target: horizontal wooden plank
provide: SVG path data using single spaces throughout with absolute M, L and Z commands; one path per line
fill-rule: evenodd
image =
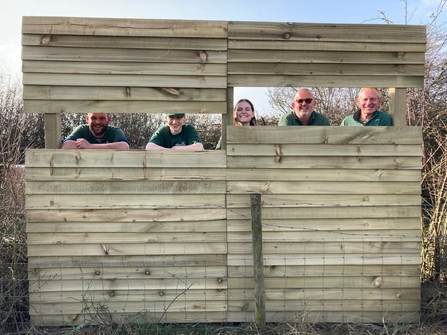
M 63 210 L 35 209 L 28 209 L 26 216 L 27 223 L 42 222 L 150 222 L 183 221 L 202 221 L 226 219 L 226 210 L 221 208 L 196 208 L 194 209 L 185 209 L 174 211 L 171 209 L 117 209 L 113 210 L 107 209 L 67 209 Z
M 133 181 L 138 180 L 142 182 L 150 180 L 179 181 L 225 181 L 226 173 L 226 169 L 222 168 L 201 168 L 199 167 L 186 169 L 182 168 L 153 168 L 131 167 L 127 168 L 123 167 L 96 167 L 80 167 L 76 168 L 72 167 L 29 167 L 26 171 L 26 182 L 39 181 L 71 181 L 75 180 L 80 181 Z M 386 180 L 390 174 L 394 176 L 390 171 L 384 171 L 380 176 L 377 172 L 379 180 Z M 411 170 L 406 171 L 400 171 L 404 177 L 408 176 L 406 180 L 410 181 L 417 176 L 410 177 L 408 174 Z M 420 173 L 419 176 L 417 180 L 420 180 Z
M 408 52 L 426 52 L 426 45 L 424 42 L 420 43 L 413 43 L 408 41 L 400 42 L 380 42 L 360 41 L 356 42 L 336 41 L 322 41 L 315 38 L 312 40 L 269 40 L 271 39 L 261 40 L 231 39 L 228 40 L 228 50 L 234 49 L 255 50 L 309 50 L 322 52 L 331 51 L 348 51 L 379 52 L 399 52 L 403 53 Z
M 263 241 L 263 251 L 264 255 L 276 254 L 285 255 L 291 253 L 295 254 L 302 253 L 304 258 L 308 254 L 316 254 L 321 253 L 325 255 L 332 254 L 354 254 L 358 255 L 371 254 L 387 254 L 385 255 L 407 254 L 418 255 L 421 250 L 421 241 L 415 241 L 410 242 L 404 241 L 382 242 L 378 241 L 374 242 L 370 241 L 364 242 L 360 239 L 356 241 L 348 240 L 345 242 L 327 242 L 320 240 L 303 241 L 303 239 L 296 241 L 288 239 L 281 241 Z M 228 250 L 229 254 L 245 254 L 250 255 L 252 251 L 252 242 L 228 242 Z M 301 274 L 306 273 L 306 269 L 300 268 Z M 273 268 L 270 270 L 281 272 L 281 269 Z M 265 230 L 262 234 L 270 235 Z M 283 269 L 285 275 L 287 270 Z M 58 237 L 62 234 L 57 234 Z
M 396 88 L 423 87 L 424 83 L 424 79 L 423 75 L 417 76 L 367 76 L 367 79 L 365 76 L 331 75 L 324 75 L 320 76 L 310 75 L 302 75 L 298 76 L 290 75 L 253 75 L 245 74 L 237 75 L 229 74 L 227 78 L 227 86 L 230 87 L 350 87 L 354 88 L 361 87 L 392 87 Z
M 55 34 L 78 35 L 107 36 L 148 36 L 171 37 L 209 37 L 214 38 L 227 36 L 228 25 L 226 21 L 196 20 L 171 20 L 143 19 L 109 18 L 56 17 L 55 17 L 24 16 L 22 22 L 22 33 L 39 34 Z
M 381 264 L 377 265 L 306 265 L 304 266 L 290 265 L 285 266 L 277 265 L 265 267 L 265 277 L 279 277 L 284 278 L 285 276 L 294 277 L 304 276 L 307 277 L 330 276 L 344 276 L 348 277 L 353 276 L 412 276 L 414 277 L 420 275 L 420 269 L 418 265 L 384 265 Z M 228 266 L 228 278 L 249 278 L 253 277 L 253 266 Z M 405 299 L 404 293 L 398 297 Z M 231 290 L 228 297 L 232 296 Z M 372 294 L 367 296 L 373 298 Z M 391 290 L 396 294 L 396 290 Z M 273 288 L 268 291 L 274 291 Z M 237 299 L 237 296 L 232 297 Z M 374 288 L 373 291 L 377 292 Z
M 420 206 L 380 206 L 368 207 L 364 206 L 352 207 L 342 207 L 337 206 L 333 207 L 321 207 L 317 209 L 310 207 L 266 207 L 262 209 L 262 220 L 277 220 L 290 219 L 294 220 L 317 219 L 358 219 L 387 218 L 391 219 L 398 218 L 420 218 Z M 228 209 L 227 214 L 227 220 L 251 219 L 251 208 L 240 208 L 236 210 L 232 209 Z M 283 226 L 279 220 L 276 226 Z
M 227 80 L 226 76 L 203 76 L 193 75 L 189 76 L 185 75 L 134 75 L 104 74 L 80 74 L 30 73 L 23 73 L 23 85 L 52 85 L 75 86 L 107 86 L 148 87 L 172 87 L 174 82 L 177 87 L 188 88 L 227 88 Z
M 46 73 L 69 74 L 92 74 L 147 75 L 201 76 L 226 76 L 227 70 L 226 64 L 189 64 L 167 63 L 130 63 L 108 62 L 73 62 L 51 61 L 24 61 L 22 64 L 22 71 L 25 73 Z
M 172 277 L 183 278 L 188 280 L 196 278 L 222 278 L 227 276 L 226 267 L 222 266 L 205 266 L 201 265 L 195 266 L 173 267 L 129 267 L 125 266 L 119 267 L 103 267 L 99 263 L 96 268 L 81 267 L 77 268 L 65 268 L 41 267 L 37 269 L 32 269 L 28 272 L 29 280 L 39 280 L 44 281 L 50 278 L 60 280 L 95 280 L 99 279 L 103 280 L 124 279 L 137 279 L 144 280 L 148 279 Z M 142 301 L 141 297 L 134 297 L 134 301 Z M 205 288 L 202 288 L 202 295 L 204 292 Z M 160 300 L 160 295 L 159 297 L 153 300 Z M 148 294 L 152 291 L 147 289 Z
M 178 90 L 179 95 L 173 95 L 169 93 L 161 88 L 143 87 L 130 87 L 130 96 L 126 88 L 120 87 L 106 87 L 84 86 L 48 86 L 40 85 L 36 86 L 28 85 L 24 85 L 23 90 L 23 96 L 25 100 L 109 100 L 144 101 L 225 101 L 226 97 L 226 89 L 204 89 L 182 88 Z
M 267 75 L 276 76 L 280 75 L 307 76 L 311 75 L 316 76 L 364 76 L 369 75 L 370 77 L 379 76 L 419 76 L 424 73 L 425 66 L 422 64 L 418 65 L 394 64 L 338 64 L 330 63 L 332 64 L 312 63 L 308 64 L 294 63 L 251 63 L 248 67 L 246 63 L 228 63 L 228 75 Z
M 257 181 L 333 181 L 335 175 L 338 181 L 349 181 L 353 182 L 360 181 L 366 182 L 367 181 L 408 182 L 421 181 L 421 170 L 398 170 L 372 169 L 368 170 L 364 169 L 358 169 L 354 170 L 350 169 L 309 169 L 287 168 L 281 169 L 280 174 L 274 169 L 259 168 L 257 167 L 246 169 L 227 169 L 227 174 L 226 179 L 229 181 L 247 181 L 245 180 Z M 29 173 L 33 173 L 33 169 L 27 169 L 27 178 Z
M 92 232 L 84 233 L 40 233 L 28 233 L 28 246 L 33 245 L 54 245 L 52 244 L 64 245 L 64 247 L 71 248 L 70 244 L 80 245 L 95 244 L 95 246 L 103 244 L 115 244 L 120 242 L 124 244 L 147 243 L 167 243 L 174 242 L 179 244 L 195 242 L 196 243 L 224 242 L 226 239 L 226 232 L 174 232 L 170 233 L 158 232 L 118 233 L 96 233 Z
M 420 277 L 418 276 L 411 277 L 393 276 L 387 276 L 382 278 L 381 285 L 379 288 L 373 287 L 373 282 L 378 276 L 367 276 L 352 277 L 336 276 L 332 277 L 328 276 L 314 277 L 309 278 L 298 276 L 299 277 L 277 278 L 265 278 L 266 293 L 270 289 L 276 289 L 280 287 L 283 289 L 294 289 L 298 290 L 317 289 L 338 289 L 342 288 L 351 289 L 369 289 L 373 288 L 379 291 L 382 289 L 416 289 L 420 288 Z M 251 289 L 255 287 L 253 281 L 246 278 L 228 278 L 228 290 L 235 288 L 240 288 Z
M 119 279 L 113 280 L 89 279 L 85 281 L 79 280 L 63 280 L 56 278 L 47 281 L 46 285 L 40 285 L 39 281 L 30 281 L 30 294 L 44 292 L 60 292 L 62 286 L 65 291 L 78 291 L 82 292 L 87 289 L 90 292 L 100 292 L 116 290 L 145 290 L 149 288 L 153 290 L 169 290 L 176 289 L 181 291 L 187 288 L 191 290 L 198 289 L 202 291 L 205 287 L 208 290 L 225 289 L 228 283 L 221 278 L 195 278 L 189 279 L 170 277 L 165 278 L 159 278 L 140 280 L 142 279 Z
M 279 148 L 282 156 L 353 156 L 357 157 L 374 156 L 407 156 L 422 157 L 422 146 L 417 144 L 413 145 L 406 144 L 394 145 L 375 145 L 369 144 L 347 145 L 310 144 L 308 145 L 303 144 L 298 146 L 294 144 L 259 144 L 255 145 L 249 144 L 229 143 L 227 146 L 227 156 L 276 156 Z
M 380 145 L 394 145 L 407 144 L 422 145 L 422 127 L 325 127 L 321 126 L 305 127 L 277 127 L 273 126 L 257 127 L 247 127 L 227 126 L 227 143 L 232 144 L 240 143 L 249 144 L 249 143 L 258 145 L 263 144 L 272 144 L 276 145 L 289 144 L 325 144 L 330 147 L 333 145 L 365 145 L 369 144 Z
M 299 157 L 291 156 L 279 156 L 278 160 L 274 154 L 270 156 L 253 156 L 249 157 L 235 156 L 228 156 L 227 163 L 229 168 L 233 168 L 252 169 L 258 167 L 279 169 L 286 168 L 298 168 L 317 169 L 322 168 L 326 169 L 330 168 L 335 169 L 399 169 L 410 169 L 421 170 L 422 166 L 422 157 L 395 156 L 393 157 L 376 157 L 372 156 L 364 157 L 340 156 L 333 157 L 315 156 L 303 156 Z
M 123 100 L 119 102 L 115 100 L 111 101 L 102 100 L 96 101 L 82 100 L 24 100 L 24 111 L 27 113 L 93 113 L 99 110 L 103 111 L 105 110 L 111 113 L 153 113 L 157 114 L 172 113 L 205 114 L 226 114 L 225 106 L 225 102 L 201 102 L 196 101 L 184 102 L 180 101 L 176 102 L 164 101 L 127 101 Z
M 314 181 L 310 182 L 304 181 L 300 182 L 264 181 L 250 181 L 244 182 L 240 181 L 232 182 L 227 182 L 227 192 L 230 194 L 250 194 L 254 193 L 269 194 L 312 194 L 316 195 L 335 194 L 359 194 L 364 195 L 367 189 L 369 194 L 408 194 L 421 195 L 421 184 L 417 182 L 353 182 L 345 181 L 341 182 L 333 181 L 316 182 Z M 327 205 L 325 202 L 319 201 L 319 205 Z M 326 164 L 331 165 L 331 160 L 327 160 Z M 420 204 L 419 200 L 416 204 Z M 336 180 L 336 175 L 333 179 Z
M 57 268 L 67 268 L 80 267 L 97 269 L 100 264 L 101 269 L 108 267 L 134 267 L 139 268 L 143 267 L 147 268 L 154 267 L 171 267 L 200 266 L 226 266 L 226 254 L 221 253 L 213 254 L 209 253 L 201 254 L 180 254 L 176 255 L 154 254 L 149 257 L 143 253 L 135 255 L 126 255 L 125 257 L 118 255 L 108 255 L 104 258 L 104 254 L 100 255 L 82 255 L 64 256 L 34 255 L 28 254 L 28 261 L 29 271 L 40 272 L 40 268 L 46 267 Z
M 54 34 L 48 35 L 22 34 L 22 46 L 26 46 L 55 47 L 88 48 L 112 48 L 135 49 L 156 49 L 179 50 L 201 50 L 205 51 L 212 50 L 227 51 L 227 40 L 225 37 L 221 38 L 182 38 L 170 36 L 168 37 L 123 36 L 76 35 L 60 35 Z
M 360 24 L 319 23 L 283 22 L 252 22 L 230 21 L 228 25 L 228 39 L 268 40 L 309 41 L 319 41 L 322 43 L 326 43 L 330 41 L 385 42 L 400 43 L 398 42 L 426 43 L 426 28 L 422 25 L 393 25 Z
M 158 243 L 154 241 L 152 242 L 136 244 L 112 243 L 81 244 L 65 245 L 60 244 L 48 245 L 29 244 L 28 249 L 28 255 L 37 256 L 41 258 L 55 256 L 63 257 L 66 256 L 101 256 L 104 258 L 111 256 L 116 256 L 125 257 L 133 255 L 144 255 L 147 257 L 152 257 L 152 255 L 184 255 L 207 254 L 225 254 L 227 249 L 226 243 L 220 242 L 204 242 L 204 241 L 172 243 L 173 242 L 162 242 Z
M 280 194 L 262 193 L 261 195 L 262 207 L 318 207 L 327 206 L 331 207 L 338 206 L 384 206 L 388 205 L 397 206 L 416 206 L 421 205 L 421 195 L 416 193 L 411 195 L 403 194 L 384 194 L 376 195 L 372 194 L 375 189 L 371 188 L 369 194 L 361 194 L 357 195 L 345 194 L 344 189 L 338 190 L 336 194 L 326 194 L 323 192 L 316 194 L 307 194 L 303 195 L 294 193 L 285 195 Z M 251 197 L 247 194 L 233 194 L 231 193 L 227 195 L 227 208 L 242 208 L 251 206 Z M 312 183 L 303 182 L 301 185 L 303 188 L 307 186 L 312 187 L 316 186 Z M 349 183 L 351 186 L 356 187 L 355 183 Z M 258 191 L 262 192 L 261 187 Z M 295 193 L 302 193 L 300 191 Z M 292 185 L 292 189 L 295 187 Z
M 420 227 L 420 217 L 402 217 L 380 218 L 367 218 L 363 217 L 355 218 L 305 218 L 297 217 L 290 219 L 283 219 L 279 221 L 275 219 L 270 219 L 262 218 L 263 231 L 314 231 L 318 230 L 329 231 L 337 231 L 364 230 L 367 232 L 368 230 L 385 231 L 391 227 L 395 230 L 402 229 L 416 229 Z M 251 218 L 236 220 L 228 220 L 227 225 L 228 231 L 251 231 Z
M 153 181 L 149 180 L 127 181 L 78 181 L 55 181 L 51 182 L 45 181 L 28 181 L 26 185 L 26 194 L 28 195 L 83 194 L 88 196 L 93 195 L 122 195 L 123 198 L 133 194 L 137 195 L 162 194 L 167 194 L 172 195 L 179 194 L 186 195 L 198 194 L 198 198 L 202 194 L 224 194 L 226 191 L 226 185 L 225 181 L 203 181 L 199 180 L 169 181 Z
M 29 223 L 26 229 L 28 233 L 78 233 L 135 233 L 166 232 L 172 232 L 187 233 L 194 232 L 198 233 L 203 232 L 226 232 L 227 227 L 226 220 L 211 220 L 207 221 L 156 222 L 150 222 L 148 223 L 142 222 L 123 223 L 115 222 L 37 222 Z
M 369 52 L 365 53 L 360 50 L 356 51 L 327 51 L 323 52 L 308 50 L 256 50 L 232 49 L 228 51 L 228 63 L 292 63 L 315 64 L 329 64 L 333 63 L 338 64 L 409 64 L 424 64 L 425 58 L 423 52 L 409 52 L 405 53 L 393 52 Z
M 22 46 L 22 60 L 65 61 L 95 61 L 110 62 L 110 61 L 127 63 L 128 62 L 152 62 L 159 63 L 163 62 L 174 63 L 183 63 L 204 64 L 216 63 L 227 64 L 227 52 L 223 51 L 206 51 L 206 59 L 200 56 L 200 50 L 171 50 L 161 49 L 157 50 L 153 49 L 148 50 L 140 49 L 97 48 L 76 48 L 60 47 L 42 48 L 42 46 Z
M 181 152 L 159 151 L 132 150 L 54 150 L 30 149 L 26 151 L 25 164 L 26 168 L 37 167 L 55 168 L 59 167 L 64 168 L 78 168 L 85 167 L 98 168 L 117 167 L 126 168 L 135 167 L 147 170 L 143 173 L 150 175 L 151 167 L 162 168 L 198 168 L 202 169 L 207 168 L 226 168 L 226 157 L 225 152 L 214 150 L 198 152 Z

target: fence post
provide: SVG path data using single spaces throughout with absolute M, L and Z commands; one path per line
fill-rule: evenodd
M 253 265 L 254 275 L 254 286 L 255 308 L 255 324 L 261 327 L 265 326 L 266 322 L 265 297 L 264 269 L 263 265 L 262 232 L 261 207 L 261 196 L 258 192 L 254 194 L 251 194 L 251 208 L 252 230 Z

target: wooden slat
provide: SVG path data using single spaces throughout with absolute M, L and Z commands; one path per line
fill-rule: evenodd
M 227 42 L 226 38 L 181 38 L 169 36 L 169 38 L 163 37 L 146 37 L 140 36 L 136 37 L 130 36 L 106 36 L 66 35 L 55 35 L 57 34 L 46 35 L 24 34 L 22 37 L 22 46 L 57 47 L 88 48 L 113 48 L 136 49 L 160 49 L 177 50 L 214 50 L 225 51 L 227 48 Z
M 229 126 L 227 132 L 229 144 L 240 143 L 265 144 L 263 143 L 278 144 L 328 144 L 326 145 L 369 144 L 381 145 L 388 144 L 392 145 L 401 144 L 409 144 L 422 145 L 422 127 L 324 127 L 320 126 L 308 127 L 245 127 Z
M 73 233 L 78 232 L 101 233 L 138 233 L 161 232 L 180 232 L 184 233 L 195 232 L 225 232 L 227 228 L 226 220 L 211 220 L 207 221 L 192 221 L 170 222 L 134 222 L 130 223 L 104 222 L 100 223 L 96 222 L 43 222 L 31 223 L 27 225 L 27 232 L 30 233 Z
M 71 86 L 40 86 L 24 85 L 23 90 L 23 96 L 25 100 L 117 100 L 131 101 L 135 100 L 152 101 L 208 101 L 225 101 L 226 89 L 195 89 L 183 88 L 179 90 L 179 96 L 174 96 L 159 88 L 143 87 L 131 87 L 131 95 L 129 96 L 125 88 L 121 87 L 107 87 L 79 86 L 75 87 Z
M 158 50 L 152 49 L 148 50 L 140 49 L 97 48 L 75 48 L 59 47 L 45 48 L 33 46 L 22 46 L 22 60 L 62 61 L 100 61 L 107 62 L 111 61 L 118 62 L 151 62 L 160 63 L 164 62 L 173 63 L 181 63 L 204 64 L 203 60 L 200 56 L 198 50 L 171 50 L 162 49 Z M 227 61 L 227 53 L 223 51 L 207 51 L 206 63 L 218 63 L 225 64 Z
M 329 181 L 321 182 L 291 182 L 269 181 L 265 182 L 251 181 L 243 182 L 240 181 L 236 182 L 227 182 L 227 192 L 231 194 L 247 194 L 256 193 L 279 194 L 316 194 L 320 195 L 331 194 L 338 194 L 342 195 L 347 194 L 365 194 L 365 190 L 368 190 L 368 194 L 411 194 L 420 195 L 421 191 L 420 183 L 414 182 L 344 182 Z M 320 201 L 319 205 L 328 205 Z M 327 161 L 327 165 L 331 165 L 331 161 Z
M 257 181 L 333 181 L 335 177 L 337 181 L 370 181 L 419 182 L 421 179 L 421 171 L 415 170 L 396 170 L 372 169 L 368 170 L 362 169 L 358 169 L 354 170 L 350 169 L 308 169 L 286 168 L 282 169 L 280 174 L 274 169 L 268 169 L 255 167 L 246 169 L 227 169 L 227 181 L 247 181 L 245 180 Z M 28 170 L 27 171 L 28 178 Z
M 261 62 L 257 63 L 252 63 L 248 67 L 246 63 L 228 63 L 228 75 L 261 75 L 276 76 L 280 75 L 295 76 L 363 76 L 370 75 L 371 79 L 375 76 L 417 76 L 424 72 L 425 67 L 423 64 L 417 65 L 406 65 L 400 64 L 396 65 L 368 64 L 317 64 L 313 63 L 307 64 L 281 63 L 271 63 Z
M 22 22 L 22 33 L 39 34 L 52 34 L 83 35 L 106 36 L 148 36 L 171 37 L 199 37 L 222 38 L 227 36 L 227 21 L 183 20 L 170 20 L 107 18 L 44 17 L 28 16 L 24 16 Z
M 228 35 L 229 40 L 235 39 L 260 40 L 283 40 L 294 41 L 298 40 L 305 41 L 320 41 L 324 43 L 331 41 L 386 42 L 397 43 L 401 42 L 426 43 L 426 28 L 422 25 L 387 25 L 387 26 L 368 24 L 355 25 L 351 24 L 319 23 L 271 22 L 252 22 L 230 21 L 228 27 L 229 30 Z M 290 33 L 285 36 L 285 33 Z
M 45 149 L 59 149 L 62 142 L 61 139 L 61 117 L 60 113 L 56 112 L 57 113 L 45 113 L 45 124 L 44 128 L 45 132 Z
M 293 76 L 285 75 L 260 75 L 240 74 L 236 75 L 228 74 L 228 87 L 296 87 L 300 86 L 305 87 L 350 87 L 354 88 L 361 87 L 368 85 L 374 87 L 394 87 L 398 88 L 417 87 L 423 87 L 424 81 L 424 76 L 419 76 L 368 76 L 368 82 L 366 83 L 364 77 L 351 75 L 349 76 L 337 75 L 328 76 L 324 75 L 320 76 L 308 75 Z
M 211 209 L 198 208 L 194 209 L 184 209 L 177 211 L 170 209 L 117 209 L 113 210 L 107 209 L 74 209 L 58 210 L 36 209 L 28 209 L 26 215 L 27 223 L 40 222 L 131 222 L 147 222 L 184 221 L 202 221 L 226 219 L 226 210 L 223 208 L 209 208 Z
M 230 49 L 228 52 L 228 63 L 260 63 L 280 63 L 327 64 L 396 64 L 416 64 L 423 65 L 425 61 L 424 53 L 420 52 L 410 52 L 406 53 L 390 52 L 369 52 L 366 54 L 360 51 L 333 51 L 317 52 L 310 50 L 256 50 Z
M 26 168 L 35 167 L 41 167 L 54 168 L 58 167 L 65 168 L 98 167 L 102 168 L 113 167 L 122 167 L 126 168 L 133 167 L 143 168 L 150 175 L 150 168 L 154 167 L 159 168 L 225 168 L 226 158 L 225 152 L 221 152 L 213 150 L 202 152 L 173 152 L 163 151 L 129 150 L 50 150 L 32 149 L 26 151 L 25 164 Z
M 331 207 L 338 206 L 384 206 L 388 205 L 401 206 L 419 206 L 421 202 L 420 192 L 411 195 L 405 194 L 399 194 L 395 195 L 387 194 L 383 194 L 377 195 L 373 194 L 372 189 L 368 189 L 368 194 L 355 195 L 347 194 L 345 189 L 343 193 L 337 194 L 325 194 L 324 192 L 317 194 L 311 194 L 310 190 L 300 190 L 305 186 L 314 184 L 302 182 L 298 194 L 286 194 L 288 195 L 266 193 L 262 194 L 262 207 L 316 207 L 327 206 Z M 250 206 L 250 197 L 246 190 L 241 194 L 234 194 L 231 192 L 227 196 L 227 208 L 241 208 Z M 310 194 L 300 195 L 301 192 L 308 192 Z M 350 183 L 350 185 L 359 186 L 355 183 Z M 330 181 L 328 184 L 331 185 Z

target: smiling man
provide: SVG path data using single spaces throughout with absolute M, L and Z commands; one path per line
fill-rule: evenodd
M 382 102 L 379 90 L 376 88 L 361 88 L 356 102 L 359 109 L 355 114 L 347 117 L 342 121 L 341 126 L 392 126 L 392 120 L 390 116 L 386 113 L 378 110 Z
M 111 126 L 109 124 L 112 119 L 111 115 L 107 113 L 87 113 L 86 120 L 87 124 L 76 127 L 73 131 L 64 141 L 61 148 L 64 149 L 129 149 L 129 143 L 123 132 L 120 128 Z
M 158 128 L 149 141 L 146 147 L 146 150 L 179 150 L 200 151 L 204 150 L 202 142 L 196 130 L 192 125 L 184 124 L 186 119 L 185 114 L 181 113 L 179 114 L 166 114 L 166 120 L 167 124 Z
M 330 123 L 326 116 L 320 113 L 313 111 L 317 103 L 313 96 L 312 92 L 307 89 L 299 89 L 295 95 L 294 100 L 291 104 L 293 111 L 282 116 L 278 122 L 278 126 L 330 126 Z

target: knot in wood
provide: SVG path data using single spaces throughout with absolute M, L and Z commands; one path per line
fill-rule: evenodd
M 284 39 L 285 39 L 287 40 L 291 38 L 291 34 L 288 32 L 284 34 Z

